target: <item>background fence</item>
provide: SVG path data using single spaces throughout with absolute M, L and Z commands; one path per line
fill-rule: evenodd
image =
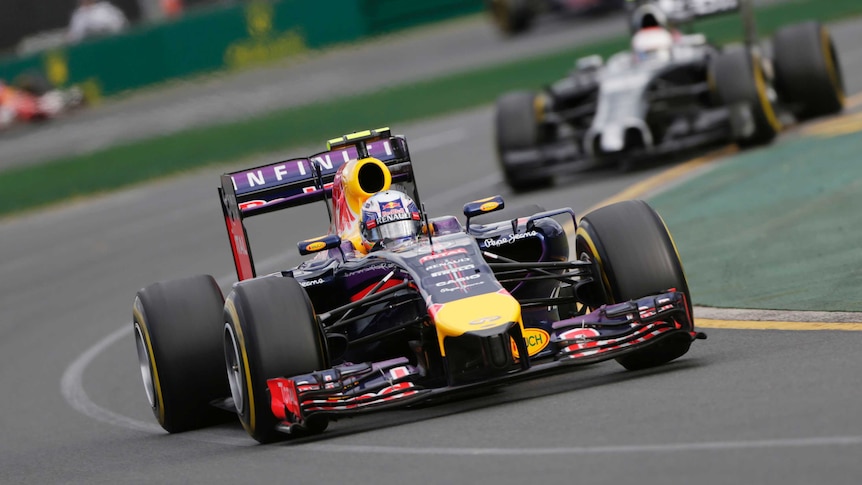
M 24 73 L 39 72 L 57 87 L 82 83 L 89 98 L 112 94 L 172 79 L 225 69 L 240 69 L 302 54 L 306 51 L 340 43 L 353 42 L 363 38 L 480 11 L 485 0 L 335 0 L 317 1 L 295 0 L 256 0 L 240 4 L 222 5 L 191 11 L 179 19 L 156 24 L 139 25 L 122 34 L 47 50 L 28 55 L 0 59 L 0 79 L 12 81 Z

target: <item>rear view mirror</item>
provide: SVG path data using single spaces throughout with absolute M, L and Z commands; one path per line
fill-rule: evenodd
M 504 200 L 500 195 L 495 196 L 471 202 L 464 205 L 463 212 L 468 219 L 479 215 L 496 211 L 504 208 Z
M 297 243 L 298 250 L 301 255 L 306 255 L 330 249 L 337 248 L 341 245 L 341 238 L 337 235 L 331 234 L 315 238 L 304 240 Z
M 503 209 L 505 205 L 502 196 L 497 195 L 490 197 L 470 202 L 464 205 L 463 212 L 467 219 L 466 224 L 469 233 L 470 221 L 471 218 L 479 215 L 488 213 Z

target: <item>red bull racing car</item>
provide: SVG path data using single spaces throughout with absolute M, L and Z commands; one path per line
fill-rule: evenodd
M 658 214 L 643 201 L 626 201 L 598 209 L 577 220 L 572 209 L 510 211 L 498 195 L 465 204 L 462 219 L 449 215 L 430 218 L 421 205 L 406 139 L 379 128 L 330 140 L 326 152 L 222 175 L 219 194 L 238 279 L 225 298 L 212 276 L 203 275 L 152 284 L 138 291 L 133 306 L 133 329 L 146 396 L 160 425 L 169 432 L 180 432 L 219 422 L 230 410 L 254 439 L 262 443 L 323 431 L 331 420 L 426 401 L 452 392 L 502 384 L 615 358 L 627 370 L 661 365 L 686 354 L 694 339 L 706 337 L 694 330 L 688 286 L 672 239 Z M 308 258 L 298 266 L 271 274 L 257 275 L 244 222 L 248 217 L 315 202 L 325 207 L 332 225 L 328 234 L 300 241 L 297 250 Z

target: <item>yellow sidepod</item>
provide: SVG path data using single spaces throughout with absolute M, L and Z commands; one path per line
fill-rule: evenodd
M 433 315 L 435 322 L 441 354 L 445 356 L 444 340 L 448 337 L 457 337 L 469 333 L 480 333 L 486 335 L 494 333 L 492 329 L 499 328 L 500 333 L 506 332 L 512 322 L 516 322 L 522 333 L 524 332 L 520 305 L 516 299 L 507 293 L 493 292 L 458 300 L 443 304 Z

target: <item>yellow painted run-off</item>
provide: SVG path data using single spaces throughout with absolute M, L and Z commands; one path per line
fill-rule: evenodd
M 756 330 L 772 330 L 805 331 L 825 330 L 830 331 L 862 331 L 862 323 L 849 323 L 811 322 L 767 321 L 724 320 L 700 318 L 702 319 L 696 319 L 696 326 L 702 328 L 731 329 Z

